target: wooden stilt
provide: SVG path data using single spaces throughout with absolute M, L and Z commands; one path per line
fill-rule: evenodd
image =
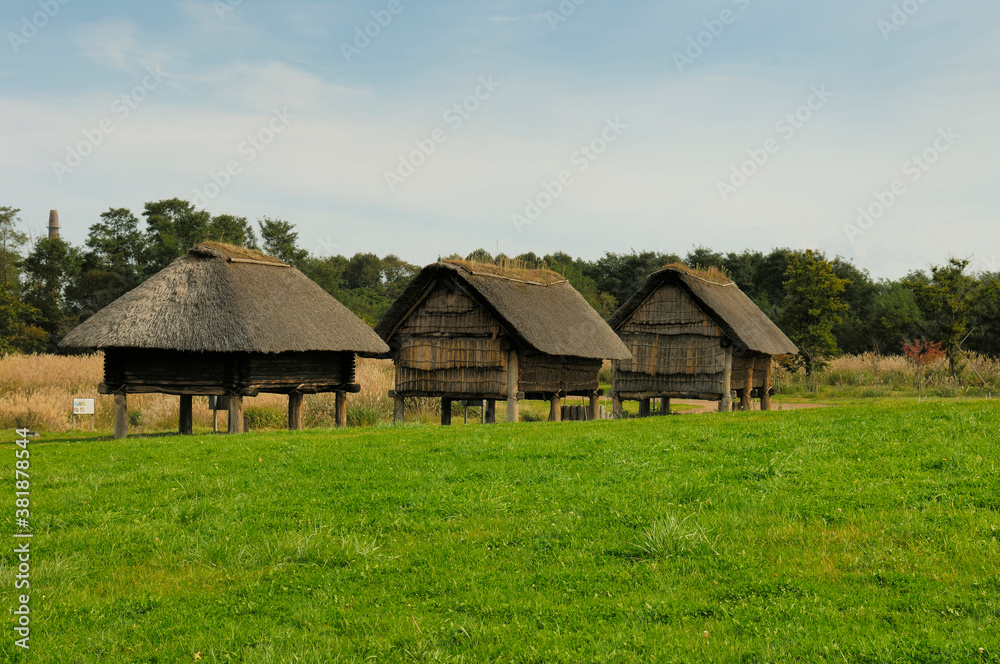
M 639 411 L 638 416 L 641 418 L 649 417 L 650 415 L 651 399 L 647 398 L 639 400 Z
M 231 395 L 229 398 L 229 411 L 228 432 L 231 434 L 240 434 L 244 433 L 243 397 L 238 395 Z
M 114 396 L 114 437 L 117 439 L 127 438 L 128 432 L 127 396 L 125 394 L 117 393 Z
M 449 398 L 441 398 L 441 426 L 450 426 L 452 422 L 452 400 Z
M 623 404 L 621 400 L 616 396 L 618 395 L 613 395 L 612 400 L 612 418 L 616 420 L 624 418 L 624 413 Z
M 193 435 L 193 397 L 190 395 L 180 395 L 179 422 L 179 433 L 182 435 Z
M 335 394 L 335 410 L 336 428 L 345 428 L 347 425 L 347 393 L 342 391 L 337 391 Z
M 301 393 L 290 393 L 288 399 L 288 428 L 291 430 L 301 430 L 303 426 L 304 398 Z
M 773 361 L 771 357 L 767 357 L 764 361 L 766 362 L 765 368 L 763 390 L 761 394 L 761 411 L 770 411 L 772 408 L 772 394 L 771 396 Z
M 670 398 L 668 397 L 660 397 L 660 415 L 668 415 L 671 413 Z
M 517 349 L 512 349 L 508 353 L 507 390 L 507 421 L 510 423 L 515 423 L 519 421 L 519 402 L 517 397 L 519 380 L 519 358 Z
M 550 401 L 550 405 L 549 422 L 559 422 L 562 420 L 561 405 L 561 397 L 558 395 L 554 395 Z
M 398 393 L 394 393 L 394 424 L 403 424 L 405 417 L 405 404 L 404 397 Z
M 599 419 L 600 402 L 600 398 L 596 392 L 589 397 L 589 407 L 588 420 L 593 421 Z
M 496 420 L 496 399 L 487 399 L 485 402 L 484 415 L 486 424 L 495 424 Z
M 732 346 L 728 344 L 725 348 L 725 360 L 722 384 L 722 397 L 720 401 L 719 408 L 719 412 L 730 412 L 732 409 L 732 371 L 733 361 Z
M 753 411 L 753 401 L 752 394 L 754 378 L 754 358 L 752 356 L 750 360 L 740 405 L 740 409 L 743 411 Z

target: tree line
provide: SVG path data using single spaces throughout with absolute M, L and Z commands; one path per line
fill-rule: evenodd
M 470 254 L 444 256 L 487 262 L 515 260 L 527 266 L 546 267 L 564 275 L 598 312 L 607 318 L 639 288 L 649 274 L 669 263 L 681 263 L 694 268 L 715 268 L 731 278 L 803 350 L 796 361 L 809 373 L 840 353 L 898 354 L 914 339 L 934 342 L 944 349 L 952 373 L 960 370 L 966 350 L 1000 356 L 1000 272 L 971 271 L 969 259 L 953 258 L 943 265 L 916 270 L 899 280 L 873 280 L 868 273 L 842 257 L 827 258 L 822 252 L 777 248 L 767 253 L 749 250 L 721 253 L 700 246 L 683 255 L 649 251 L 606 254 L 593 261 L 560 252 L 544 255 L 494 256 L 482 248 Z M 255 225 L 243 217 L 223 214 L 215 216 L 177 198 L 146 203 L 140 217 L 125 208 L 110 208 L 90 227 L 83 246 L 74 246 L 63 239 L 43 237 L 30 242 L 15 207 L 0 207 L 0 352 L 57 352 L 58 341 L 71 329 L 172 262 L 199 242 L 212 240 L 260 250 L 297 268 L 372 326 L 421 268 L 394 255 L 317 256 L 300 247 L 293 223 L 263 216 Z

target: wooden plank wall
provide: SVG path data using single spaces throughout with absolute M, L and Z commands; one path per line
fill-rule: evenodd
M 125 385 L 126 392 L 161 392 L 169 394 L 223 394 L 248 388 L 255 388 L 262 392 L 286 393 L 301 387 L 326 386 L 354 383 L 355 373 L 355 353 L 316 352 L 271 354 L 225 353 L 194 353 L 174 351 L 134 349 L 108 349 L 105 354 L 105 384 L 113 391 Z
M 648 298 L 618 330 L 620 336 L 633 355 L 633 359 L 613 362 L 615 393 L 626 396 L 632 394 L 677 393 L 722 394 L 726 354 L 724 346 L 725 334 L 682 288 L 669 284 L 661 287 Z
M 450 281 L 437 283 L 431 292 L 406 319 L 398 330 L 399 350 L 396 362 L 396 392 L 408 395 L 494 396 L 505 399 L 508 344 L 502 329 L 494 318 Z
M 595 391 L 599 388 L 599 374 L 603 361 L 547 355 L 532 351 L 524 351 L 521 355 L 519 390 L 524 393 L 543 393 Z

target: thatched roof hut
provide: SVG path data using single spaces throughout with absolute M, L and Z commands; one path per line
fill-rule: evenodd
M 744 408 L 752 407 L 751 398 L 760 396 L 764 410 L 770 408 L 772 357 L 795 354 L 799 350 L 778 327 L 729 279 L 717 271 L 693 270 L 677 263 L 652 274 L 638 291 L 611 316 L 609 323 L 632 352 L 633 359 L 615 362 L 613 366 L 615 400 L 639 400 L 641 414 L 648 414 L 650 398 L 660 398 L 667 411 L 670 397 L 720 400 L 720 410 L 730 410 L 732 390 L 736 390 Z
M 561 276 L 549 270 L 520 270 L 458 261 L 439 262 L 423 268 L 374 329 L 389 344 L 396 367 L 396 419 L 402 419 L 402 398 L 415 396 L 443 398 L 443 421 L 448 422 L 451 399 L 484 400 L 489 414 L 496 399 L 508 400 L 508 420 L 517 421 L 518 399 L 552 399 L 551 419 L 559 419 L 559 400 L 566 395 L 592 396 L 592 411 L 597 409 L 600 368 L 604 359 L 627 359 L 629 351 L 585 299 Z
M 117 395 L 123 405 L 126 394 L 155 392 L 182 395 L 181 430 L 190 430 L 190 397 L 201 395 L 230 396 L 230 430 L 242 429 L 241 398 L 265 392 L 290 394 L 290 426 L 300 427 L 302 394 L 335 391 L 342 402 L 344 393 L 358 390 L 354 382 L 356 353 L 379 354 L 389 349 L 365 323 L 299 271 L 263 253 L 209 241 L 199 245 L 130 292 L 110 304 L 64 337 L 61 346 L 105 350 L 105 379 L 100 392 Z M 116 417 L 116 434 L 121 432 Z

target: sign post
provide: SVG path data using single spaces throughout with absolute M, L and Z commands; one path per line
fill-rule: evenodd
M 73 428 L 76 429 L 76 420 L 78 415 L 91 415 L 91 425 L 90 430 L 94 432 L 95 406 L 95 399 L 90 399 L 85 398 L 81 399 L 73 399 Z

